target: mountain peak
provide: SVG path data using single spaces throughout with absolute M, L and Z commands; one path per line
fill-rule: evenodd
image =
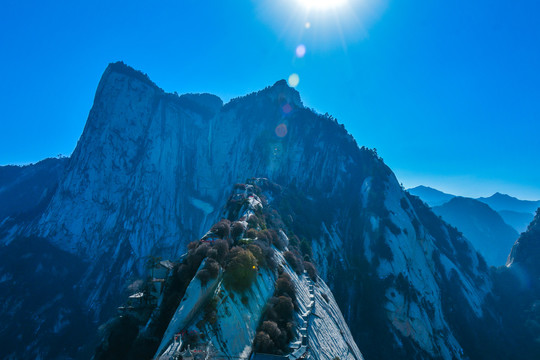
M 276 94 L 279 100 L 286 102 L 292 105 L 293 104 L 300 108 L 304 106 L 301 100 L 300 95 L 298 91 L 292 87 L 288 85 L 287 80 L 281 79 L 268 88 L 266 89 L 271 93 Z
M 287 87 L 292 89 L 288 84 L 286 80 L 285 79 L 281 79 L 277 81 L 271 86 L 274 87 Z
M 121 79 L 134 80 L 144 85 L 142 86 L 148 86 L 153 90 L 163 94 L 165 92 L 153 82 L 148 76 L 148 75 L 129 66 L 121 61 L 110 63 L 107 67 L 102 75 L 95 94 L 94 103 L 102 99 L 102 95 L 112 90 L 114 94 L 116 93 L 122 81 L 119 82 L 116 80 Z M 113 94 L 109 94 L 104 97 L 107 98 Z
M 534 214 L 536 210 L 540 205 L 540 201 L 522 200 L 509 195 L 498 192 L 489 197 L 485 197 L 478 198 L 478 200 L 486 203 L 493 209 L 497 211 L 504 211 L 502 210 Z
M 516 198 L 511 196 L 507 194 L 499 193 L 501 192 L 496 192 L 490 197 L 492 198 L 509 199 L 516 199 Z
M 411 194 L 419 197 L 430 206 L 432 207 L 441 205 L 445 203 L 454 197 L 454 195 L 445 193 L 441 191 L 424 185 L 421 185 L 414 188 L 407 189 L 410 194 Z
M 154 87 L 159 88 L 149 77 L 147 74 L 135 69 L 132 67 L 126 64 L 122 61 L 117 61 L 119 62 L 110 63 L 107 67 L 104 73 L 102 78 L 106 77 L 112 73 L 116 73 L 125 75 L 129 77 L 135 78 L 149 85 Z

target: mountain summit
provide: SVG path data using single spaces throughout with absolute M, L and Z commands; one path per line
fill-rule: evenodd
M 408 189 L 411 194 L 419 197 L 431 207 L 439 206 L 451 200 L 455 195 L 448 194 L 433 188 L 421 185 L 414 188 Z
M 512 211 L 522 213 L 527 213 L 534 214 L 537 208 L 540 207 L 540 201 L 522 200 L 516 198 L 509 195 L 498 192 L 489 197 L 482 197 L 477 199 L 489 205 L 493 209 L 497 211 Z

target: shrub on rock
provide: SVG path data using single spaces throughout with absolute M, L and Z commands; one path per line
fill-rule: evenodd
M 294 253 L 290 251 L 287 251 L 283 253 L 284 257 L 291 267 L 297 274 L 301 274 L 302 273 L 304 269 L 302 260 L 299 259 Z
M 248 288 L 256 277 L 257 271 L 257 261 L 254 255 L 248 250 L 243 249 L 239 247 L 234 247 L 229 253 L 229 258 L 227 262 L 224 278 L 226 285 L 237 291 L 242 291 Z

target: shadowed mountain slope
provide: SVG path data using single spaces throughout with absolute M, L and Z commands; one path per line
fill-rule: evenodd
M 462 232 L 485 258 L 488 264 L 494 266 L 500 266 L 505 264 L 510 250 L 519 235 L 513 228 L 505 223 L 500 215 L 485 204 L 477 200 L 468 198 L 456 197 L 447 203 L 433 208 L 434 212 Z

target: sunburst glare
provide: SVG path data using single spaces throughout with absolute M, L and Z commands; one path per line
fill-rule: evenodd
M 386 6 L 388 0 L 298 0 L 294 1 L 282 0 L 267 1 L 258 2 L 261 16 L 267 19 L 269 24 L 278 32 L 280 37 L 288 41 L 293 41 L 297 44 L 302 43 L 309 47 L 310 53 L 319 51 L 323 51 L 340 46 L 346 49 L 348 43 L 354 42 L 364 39 L 367 35 L 367 29 L 380 15 Z
M 323 10 L 334 8 L 338 8 L 338 7 L 342 6 L 348 2 L 348 0 L 298 0 L 300 3 L 308 9 Z

